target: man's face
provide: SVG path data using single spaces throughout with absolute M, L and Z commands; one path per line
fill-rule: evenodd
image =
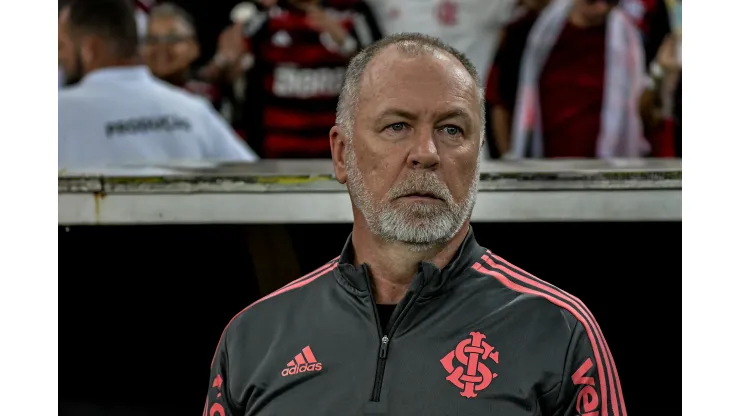
M 388 241 L 404 242 L 420 250 L 449 241 L 468 220 L 473 207 L 477 190 L 481 141 L 480 105 L 474 80 L 456 59 L 442 52 L 426 53 L 411 58 L 391 47 L 379 53 L 369 65 L 361 82 L 361 91 L 356 111 L 353 136 L 346 150 L 346 181 L 353 202 L 364 218 L 372 233 Z
M 82 62 L 78 45 L 75 44 L 70 34 L 68 21 L 69 15 L 69 8 L 64 8 L 59 16 L 58 30 L 59 34 L 58 53 L 58 60 L 59 66 L 63 69 L 64 75 L 65 85 L 73 85 L 80 81 L 83 75 Z
M 180 75 L 189 69 L 191 65 L 198 57 L 199 49 L 192 31 L 183 20 L 173 17 L 151 17 L 149 21 L 146 40 L 143 49 L 143 55 L 147 64 L 155 76 L 162 78 L 167 78 L 174 75 Z

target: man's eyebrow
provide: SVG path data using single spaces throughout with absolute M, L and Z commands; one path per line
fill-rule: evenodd
M 395 116 L 411 120 L 417 119 L 417 117 L 414 113 L 402 109 L 394 108 L 388 108 L 379 114 L 378 119 L 385 118 L 391 116 Z
M 438 115 L 437 119 L 441 120 L 445 120 L 458 117 L 469 123 L 472 123 L 472 118 L 469 113 L 462 109 L 454 109 L 447 111 L 443 112 Z
M 464 109 L 453 109 L 439 113 L 435 118 L 439 120 L 444 120 L 458 117 L 463 119 L 467 122 L 472 122 L 471 116 Z M 409 111 L 397 108 L 389 108 L 380 113 L 377 118 L 380 119 L 391 116 L 396 116 L 411 120 L 417 120 L 417 115 Z
M 450 118 L 461 117 L 467 119 L 471 118 L 467 111 L 463 110 L 459 108 L 455 108 L 457 109 L 447 111 L 440 113 L 438 117 L 440 120 L 444 120 Z

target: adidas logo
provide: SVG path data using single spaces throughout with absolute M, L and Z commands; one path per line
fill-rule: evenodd
M 318 362 L 317 361 L 309 345 L 302 349 L 302 352 L 297 355 L 287 364 L 287 368 L 283 369 L 281 373 L 283 377 L 300 373 L 319 371 L 322 369 L 322 363 Z

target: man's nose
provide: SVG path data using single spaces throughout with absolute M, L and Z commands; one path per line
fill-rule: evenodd
M 433 136 L 434 130 L 422 129 L 414 139 L 413 146 L 410 152 L 407 160 L 410 166 L 415 169 L 435 169 L 438 167 L 440 160 L 437 147 Z

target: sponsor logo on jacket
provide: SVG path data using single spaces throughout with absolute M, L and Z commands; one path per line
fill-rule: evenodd
M 301 373 L 321 371 L 322 367 L 322 363 L 318 362 L 317 361 L 309 345 L 307 346 L 287 364 L 287 368 L 283 369 L 281 373 L 283 377 L 289 376 Z

